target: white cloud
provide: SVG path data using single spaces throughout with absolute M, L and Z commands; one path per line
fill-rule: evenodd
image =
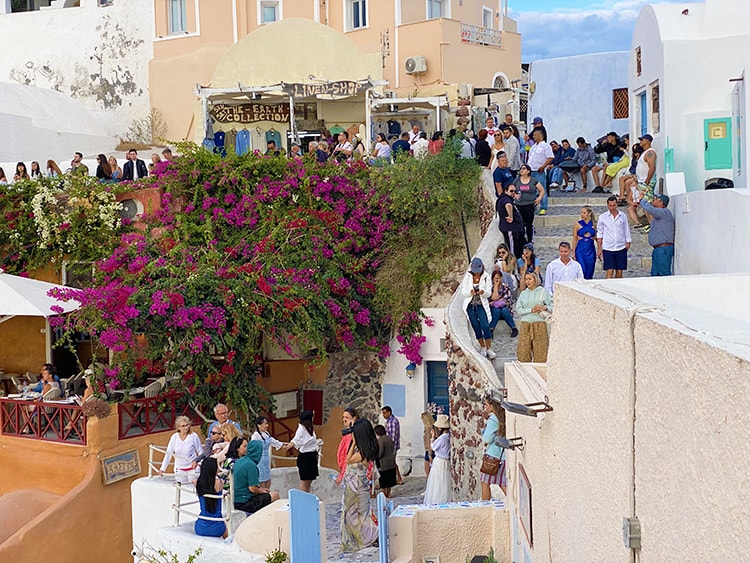
M 511 9 L 509 15 L 518 21 L 518 28 L 522 36 L 522 62 L 531 62 L 535 60 L 590 53 L 629 50 L 635 22 L 643 6 L 648 3 L 654 3 L 646 0 L 617 0 L 595 4 L 585 8 L 557 8 L 550 11 L 527 11 Z M 685 2 L 694 2 L 699 0 L 681 0 Z

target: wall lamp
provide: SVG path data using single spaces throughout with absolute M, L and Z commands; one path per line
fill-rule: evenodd
M 540 413 L 553 411 L 553 409 L 549 404 L 549 399 L 546 395 L 544 402 L 538 402 L 526 404 L 512 403 L 513 402 L 502 401 L 501 406 L 508 412 L 521 415 L 535 417 Z
M 525 441 L 523 437 L 505 438 L 498 436 L 494 437 L 494 444 L 500 447 L 500 448 L 513 450 L 518 449 L 523 451 L 525 446 Z
M 407 378 L 411 379 L 414 378 L 417 365 L 413 362 L 410 362 L 406 367 L 406 372 Z

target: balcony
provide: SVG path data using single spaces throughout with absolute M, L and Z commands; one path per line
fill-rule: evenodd
M 466 43 L 502 48 L 502 31 L 484 27 L 461 23 L 461 39 L 462 43 Z

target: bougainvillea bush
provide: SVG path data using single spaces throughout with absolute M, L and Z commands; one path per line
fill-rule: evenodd
M 264 407 L 267 399 L 255 381 L 261 367 L 264 338 L 293 355 L 297 349 L 323 360 L 330 351 L 364 348 L 387 354 L 389 341 L 396 331 L 405 330 L 402 353 L 416 359 L 419 346 L 419 294 L 403 300 L 397 288 L 382 287 L 376 276 L 384 264 L 403 260 L 405 277 L 421 249 L 412 247 L 404 255 L 399 243 L 420 215 L 412 212 L 407 222 L 393 210 L 396 188 L 392 171 L 388 176 L 361 163 L 321 165 L 313 162 L 249 155 L 224 159 L 188 144 L 174 163 L 158 167 L 154 176 L 140 182 L 140 186 L 163 189 L 162 208 L 145 219 L 145 228 L 128 228 L 112 251 L 97 263 L 93 286 L 85 289 L 65 289 L 58 297 L 79 300 L 82 308 L 65 318 L 53 319 L 52 324 L 92 334 L 100 345 L 114 352 L 115 361 L 104 371 L 110 387 L 119 388 L 142 382 L 148 375 L 174 374 L 199 406 L 213 405 L 217 397 L 227 398 L 237 407 L 250 413 Z M 432 213 L 460 216 L 455 207 L 471 197 L 471 189 L 459 199 Z M 414 197 L 430 200 L 429 190 L 421 189 Z

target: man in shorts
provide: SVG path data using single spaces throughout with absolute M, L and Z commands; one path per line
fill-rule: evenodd
M 607 279 L 614 278 L 621 278 L 623 271 L 627 269 L 627 255 L 632 239 L 628 221 L 624 213 L 619 210 L 617 204 L 617 197 L 611 195 L 607 200 L 607 211 L 599 216 L 596 238 L 598 250 L 597 257 L 602 260 Z

